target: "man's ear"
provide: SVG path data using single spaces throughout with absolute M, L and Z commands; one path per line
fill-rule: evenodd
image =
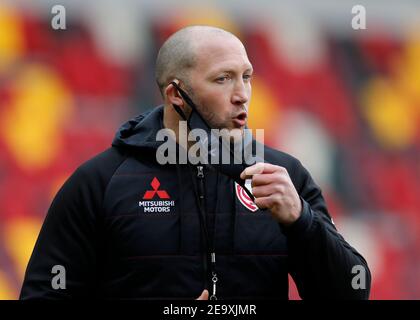
M 176 88 L 171 82 L 165 89 L 164 93 L 167 100 L 170 104 L 174 104 L 182 108 L 183 108 L 185 104 L 184 101 Z M 178 85 L 178 80 L 174 80 L 174 83 L 175 81 Z

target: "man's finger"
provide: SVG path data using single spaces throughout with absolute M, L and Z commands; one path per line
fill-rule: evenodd
M 208 300 L 209 296 L 209 294 L 208 290 L 204 289 L 202 293 L 196 300 Z
M 241 173 L 240 177 L 244 180 L 252 178 L 252 176 L 256 174 L 260 174 L 265 173 L 263 174 L 269 173 L 273 173 L 279 171 L 286 170 L 286 169 L 280 166 L 275 165 L 268 163 L 258 162 L 252 166 L 248 167 Z
M 259 209 L 265 209 L 270 208 L 274 201 L 272 198 L 273 197 L 266 196 L 268 197 L 263 197 L 255 198 L 255 203 Z
M 241 178 L 241 179 L 245 180 L 251 178 L 255 174 L 259 174 L 263 172 L 264 170 L 264 163 L 260 162 L 259 162 L 245 169 L 244 169 L 240 176 Z
M 273 185 L 267 184 L 269 185 L 262 185 L 254 187 L 252 187 L 252 194 L 253 194 L 255 198 L 268 197 L 270 196 L 277 191 Z
M 276 184 L 280 183 L 283 184 L 288 183 L 288 177 L 280 172 L 275 172 L 277 173 L 265 174 L 266 173 L 262 174 L 253 175 L 252 178 L 252 188 L 256 187 L 257 186 L 266 185 L 274 183 Z

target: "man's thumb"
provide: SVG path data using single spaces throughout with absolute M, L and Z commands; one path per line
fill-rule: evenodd
M 202 293 L 196 300 L 208 300 L 209 296 L 209 294 L 208 290 L 204 289 Z

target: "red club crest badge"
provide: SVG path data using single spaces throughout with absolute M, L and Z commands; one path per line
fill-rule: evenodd
M 236 195 L 240 202 L 249 210 L 253 212 L 257 211 L 259 209 L 258 208 L 254 202 L 252 200 L 241 186 L 235 182 L 235 187 Z M 250 181 L 250 179 L 248 184 L 246 181 L 246 186 L 252 193 L 252 190 Z

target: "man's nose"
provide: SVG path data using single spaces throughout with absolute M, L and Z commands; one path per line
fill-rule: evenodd
M 232 103 L 236 105 L 243 105 L 248 102 L 249 98 L 249 93 L 245 83 L 242 81 L 238 81 L 235 85 L 234 91 L 232 97 Z

